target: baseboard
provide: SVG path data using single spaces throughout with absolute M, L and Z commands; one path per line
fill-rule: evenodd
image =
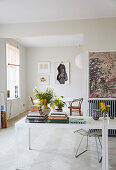
M 19 115 L 20 114 L 25 112 L 29 110 L 28 109 L 24 109 L 24 110 L 20 112 L 10 116 L 11 117 L 6 120 L 9 120 Z

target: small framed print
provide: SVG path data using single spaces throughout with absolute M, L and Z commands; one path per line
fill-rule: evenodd
M 40 75 L 39 78 L 39 84 L 42 85 L 48 85 L 49 83 L 49 76 L 47 75 Z
M 39 62 L 38 65 L 38 73 L 42 74 L 40 73 L 45 74 L 51 73 L 50 72 L 50 62 Z

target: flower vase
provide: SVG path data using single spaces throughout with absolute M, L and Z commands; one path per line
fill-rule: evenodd
M 108 113 L 107 112 L 103 112 L 103 119 L 106 120 L 108 119 Z
M 93 115 L 92 116 L 94 120 L 98 120 L 99 118 L 99 110 L 93 110 Z
M 43 108 L 42 110 L 44 114 L 48 115 L 50 113 L 51 109 L 49 108 Z

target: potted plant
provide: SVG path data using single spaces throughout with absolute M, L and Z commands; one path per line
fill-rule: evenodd
M 108 115 L 109 109 L 110 109 L 110 105 L 105 105 L 105 103 L 101 102 L 100 104 L 100 108 L 103 114 L 103 116 L 105 119 Z
M 50 112 L 50 106 L 49 108 L 50 105 L 53 101 L 54 97 L 54 93 L 53 89 L 49 88 L 48 88 L 43 92 L 39 91 L 38 88 L 35 88 L 34 90 L 36 99 L 38 99 L 38 103 L 37 104 L 42 110 L 45 114 L 49 114 Z
M 64 101 L 59 98 L 58 98 L 54 100 L 53 103 L 53 105 L 57 108 L 55 110 L 58 112 L 62 112 L 63 110 L 63 108 L 66 104 Z M 61 98 L 64 98 L 62 95 Z

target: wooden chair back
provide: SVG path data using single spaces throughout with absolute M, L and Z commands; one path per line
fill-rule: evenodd
M 83 98 L 78 98 L 80 99 L 74 99 L 73 101 L 69 102 L 69 107 L 68 107 L 70 110 L 70 114 L 72 117 L 72 110 L 74 109 L 79 110 L 79 115 L 82 116 L 81 109 L 81 105 L 83 101 Z M 72 104 L 77 103 L 77 105 L 75 106 Z
M 69 103 L 70 107 L 73 107 L 73 103 L 77 103 L 77 106 L 80 107 L 81 107 L 82 101 L 83 103 L 83 98 L 78 98 L 80 99 L 75 99 Z
M 30 95 L 29 98 L 31 102 L 33 106 L 34 104 L 33 99 Z

